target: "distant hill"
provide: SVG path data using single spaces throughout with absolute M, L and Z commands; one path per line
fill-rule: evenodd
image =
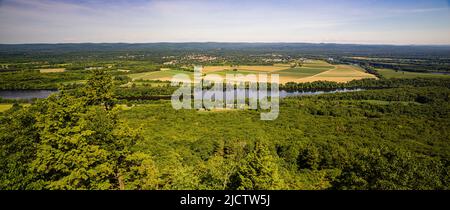
M 338 55 L 398 56 L 421 57 L 437 56 L 442 57 L 450 57 L 450 45 L 436 46 L 421 46 L 407 45 L 403 46 L 391 45 L 369 45 L 347 44 L 332 44 L 326 43 L 322 44 L 302 43 L 229 43 L 207 42 L 205 43 L 90 43 L 68 44 L 0 44 L 0 53 L 4 54 L 14 53 L 51 53 L 84 52 L 127 51 L 140 51 L 153 52 L 176 51 L 209 52 L 231 52 L 235 51 L 246 52 L 257 52 L 266 53 L 273 52 L 309 54 Z

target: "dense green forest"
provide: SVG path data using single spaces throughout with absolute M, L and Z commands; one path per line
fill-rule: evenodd
M 168 100 L 140 100 L 138 104 L 134 98 L 144 95 L 164 95 L 168 89 L 163 86 L 118 88 L 127 78 L 119 79 L 103 70 L 93 70 L 93 74 L 85 78 L 86 82 L 78 85 L 61 87 L 59 92 L 46 99 L 37 100 L 27 107 L 17 103 L 9 110 L 0 114 L 0 189 L 450 189 L 450 92 L 449 81 L 444 79 L 419 79 L 358 81 L 362 84 L 385 85 L 382 89 L 289 98 L 281 100 L 279 117 L 273 121 L 261 121 L 258 114 L 264 110 L 231 110 L 227 111 L 185 110 L 174 110 Z M 288 84 L 291 90 L 306 88 L 312 84 Z M 338 85 L 333 83 L 315 83 L 314 86 Z

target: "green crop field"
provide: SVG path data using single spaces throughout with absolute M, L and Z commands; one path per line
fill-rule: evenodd
M 192 72 L 185 71 L 179 70 L 165 70 L 161 71 L 148 72 L 132 74 L 127 75 L 134 80 L 141 80 L 139 79 L 146 80 L 163 80 L 168 81 L 174 76 L 178 74 L 181 74 L 192 75 Z
M 411 72 L 401 71 L 397 71 L 390 69 L 382 69 L 378 68 L 380 69 L 376 69 L 380 74 L 386 78 L 420 78 L 418 77 L 427 78 L 450 78 L 450 76 L 448 73 L 447 75 L 443 74 L 427 73 Z

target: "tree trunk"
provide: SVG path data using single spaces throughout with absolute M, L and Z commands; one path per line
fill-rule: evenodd
M 123 179 L 123 177 L 120 173 L 119 171 L 116 176 L 117 176 L 118 181 L 119 185 L 119 189 L 121 190 L 125 190 L 125 185 Z

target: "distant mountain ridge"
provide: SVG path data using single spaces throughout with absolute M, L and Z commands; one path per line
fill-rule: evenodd
M 196 42 L 176 43 L 163 42 L 159 43 L 74 43 L 52 44 L 0 44 L 0 53 L 53 53 L 107 51 L 148 51 L 152 52 L 165 51 L 197 51 L 201 52 L 214 51 L 239 51 L 250 52 L 254 51 L 261 52 L 307 53 L 314 53 L 344 55 L 354 54 L 365 55 L 378 55 L 382 54 L 386 55 L 417 56 L 441 56 L 450 57 L 450 45 L 371 45 L 351 44 L 315 43 L 233 43 L 211 42 Z

